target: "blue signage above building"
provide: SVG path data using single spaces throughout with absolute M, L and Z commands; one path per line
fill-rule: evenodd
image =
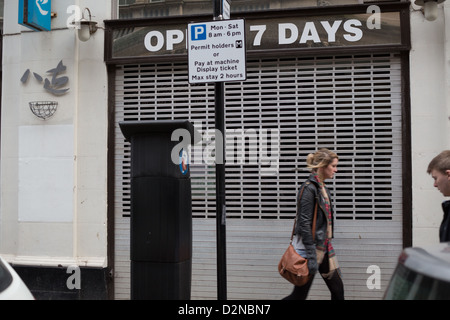
M 27 27 L 36 31 L 51 31 L 51 0 L 19 0 L 19 24 L 23 25 Z

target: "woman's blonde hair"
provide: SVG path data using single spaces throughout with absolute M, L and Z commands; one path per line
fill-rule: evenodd
M 320 148 L 317 152 L 309 154 L 307 157 L 306 164 L 307 162 L 307 167 L 313 171 L 318 171 L 316 170 L 323 167 L 327 167 L 334 159 L 338 159 L 338 155 L 330 150 L 325 148 Z

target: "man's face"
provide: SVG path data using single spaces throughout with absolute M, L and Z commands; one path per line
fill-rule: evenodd
M 450 196 L 450 170 L 448 170 L 444 173 L 441 172 L 434 169 L 431 171 L 431 175 L 434 180 L 434 187 L 436 187 L 445 197 Z

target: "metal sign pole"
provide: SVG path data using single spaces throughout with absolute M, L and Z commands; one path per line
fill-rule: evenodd
M 226 213 L 225 190 L 225 126 L 224 103 L 224 82 L 219 82 L 215 84 L 215 122 L 216 136 L 215 140 L 216 146 L 216 212 L 217 262 L 217 278 L 218 300 L 227 300 L 227 286 L 226 263 Z M 218 20 L 223 18 L 223 0 L 214 0 L 214 20 Z M 217 149 L 222 146 L 222 150 Z

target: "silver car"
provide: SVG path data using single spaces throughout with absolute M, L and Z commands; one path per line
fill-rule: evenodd
M 19 276 L 11 266 L 0 256 L 0 300 L 34 300 L 34 297 L 25 284 Z
M 409 248 L 404 249 L 399 257 L 398 263 L 385 293 L 384 299 L 389 300 L 450 300 L 450 243 L 441 243 L 439 244 L 425 247 Z

